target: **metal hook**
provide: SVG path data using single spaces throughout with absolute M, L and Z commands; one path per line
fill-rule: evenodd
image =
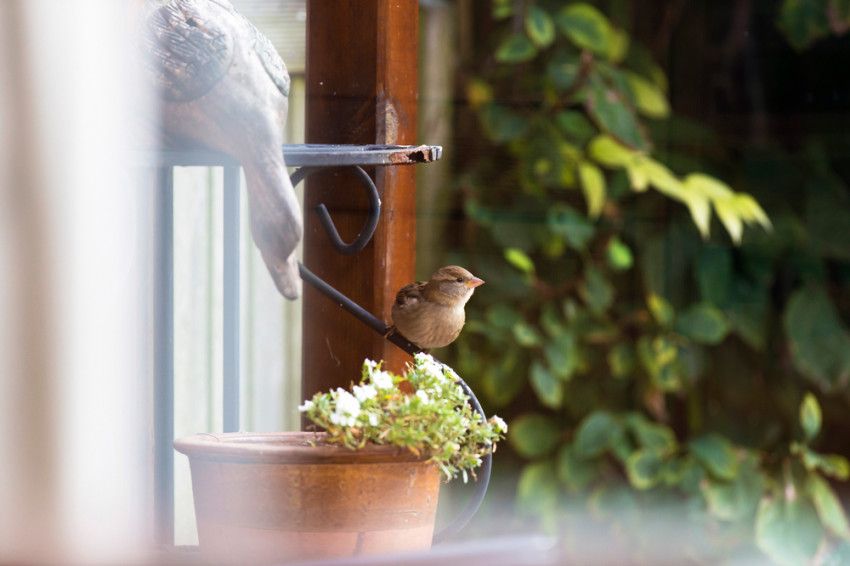
M 374 234 L 380 217 L 381 205 L 380 197 L 376 186 L 369 175 L 359 166 L 352 166 L 357 172 L 362 183 L 366 185 L 370 203 L 369 215 L 365 224 L 353 242 L 347 243 L 342 240 L 325 205 L 320 203 L 316 208 L 319 219 L 335 248 L 344 255 L 353 255 L 362 250 L 368 243 Z M 296 170 L 291 176 L 293 188 L 305 178 L 324 167 L 303 167 Z

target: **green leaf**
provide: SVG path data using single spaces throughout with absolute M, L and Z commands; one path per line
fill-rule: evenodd
M 846 539 L 850 539 L 850 526 L 841 503 L 828 482 L 816 474 L 809 474 L 807 481 L 807 490 L 814 504 L 821 522 L 827 529 L 837 536 Z
M 823 387 L 828 388 L 845 381 L 850 375 L 850 336 L 840 321 L 836 310 L 827 294 L 821 287 L 812 285 L 803 288 L 794 293 L 788 303 L 785 311 L 784 322 L 785 331 L 788 337 L 794 367 L 804 376 Z
M 819 566 L 845 566 L 850 563 L 850 543 L 846 542 L 842 542 L 831 548 L 822 558 L 819 563 Z
M 670 108 L 666 96 L 662 90 L 655 84 L 635 73 L 630 72 L 626 72 L 627 81 L 632 93 L 638 111 L 651 118 L 661 119 L 669 116 L 670 112 Z
M 497 407 L 505 406 L 513 400 L 526 385 L 525 372 L 517 368 L 518 349 L 514 347 L 505 351 L 505 355 L 500 360 L 496 360 L 491 364 L 487 364 L 482 371 L 483 377 L 484 390 L 488 398 Z
M 827 6 L 825 0 L 784 0 L 779 15 L 779 26 L 784 32 L 788 40 L 795 49 L 803 50 L 817 40 L 828 35 L 829 31 L 829 20 L 827 16 Z
M 610 168 L 619 167 L 625 167 L 632 163 L 637 153 L 632 149 L 625 146 L 610 136 L 602 134 L 595 137 L 590 143 L 588 147 L 588 152 L 591 157 L 602 165 Z
M 637 346 L 638 354 L 642 364 L 652 379 L 653 384 L 662 391 L 679 391 L 682 386 L 680 367 L 677 363 L 679 350 L 675 343 L 668 337 L 663 335 L 652 337 L 643 334 L 638 341 Z
M 525 134 L 528 129 L 528 123 L 522 116 L 502 106 L 495 104 L 486 104 L 481 109 L 479 115 L 485 130 L 491 140 L 498 143 L 504 143 L 515 139 Z
M 621 378 L 629 376 L 634 371 L 635 363 L 635 354 L 633 349 L 629 344 L 623 343 L 619 343 L 610 350 L 607 356 L 607 361 L 612 373 L 615 377 Z
M 656 449 L 642 449 L 636 451 L 628 457 L 625 463 L 626 472 L 631 485 L 637 489 L 642 490 L 649 489 L 656 486 L 662 478 L 664 467 L 664 453 Z
M 575 455 L 581 458 L 592 458 L 603 454 L 610 446 L 612 439 L 621 429 L 621 425 L 614 416 L 605 411 L 596 410 L 584 419 L 576 430 L 573 448 Z
M 735 244 L 740 244 L 742 240 L 743 230 L 743 221 L 738 212 L 734 207 L 731 200 L 714 201 L 715 212 L 716 210 L 718 217 L 724 226 Z
M 550 460 L 528 464 L 524 467 L 520 475 L 517 486 L 517 503 L 520 510 L 537 516 L 546 515 L 555 512 L 559 504 L 560 490 L 555 463 Z
M 490 325 L 507 330 L 512 329 L 514 325 L 522 320 L 522 317 L 517 310 L 506 304 L 502 303 L 490 307 L 487 311 L 486 317 Z
M 531 385 L 541 403 L 545 406 L 553 409 L 557 409 L 561 407 L 563 402 L 563 383 L 551 374 L 547 368 L 538 361 L 533 361 L 530 372 L 530 379 Z
M 491 12 L 492 16 L 495 20 L 501 20 L 512 16 L 514 12 L 514 4 L 513 0 L 492 0 Z
M 675 451 L 677 444 L 673 431 L 667 426 L 651 422 L 642 415 L 635 413 L 630 415 L 627 420 L 629 427 L 636 438 L 638 445 L 643 448 L 655 450 L 666 454 Z
M 504 250 L 504 256 L 506 261 L 524 273 L 533 273 L 535 269 L 534 262 L 525 252 L 518 248 L 509 247 Z
M 692 453 L 697 459 L 713 476 L 723 480 L 732 480 L 738 472 L 738 460 L 731 444 L 727 439 L 715 434 L 707 434 L 699 437 L 691 441 L 689 446 Z
M 553 206 L 550 210 L 547 219 L 548 226 L 552 232 L 564 238 L 573 247 L 577 249 L 584 249 L 588 241 L 593 237 L 595 229 L 592 223 L 587 218 L 566 205 L 559 203 Z
M 591 218 L 598 218 L 602 211 L 605 203 L 606 195 L 606 189 L 605 178 L 600 169 L 595 165 L 587 161 L 581 161 L 578 166 L 578 171 L 588 210 L 588 216 Z
M 653 317 L 659 325 L 666 327 L 670 325 L 673 321 L 675 314 L 671 305 L 662 296 L 652 293 L 647 296 L 647 305 Z
M 537 50 L 529 38 L 524 35 L 519 34 L 515 34 L 506 38 L 500 45 L 495 54 L 496 60 L 505 63 L 517 63 L 529 61 L 537 55 Z
M 576 492 L 584 490 L 597 474 L 597 465 L 593 460 L 589 460 L 578 455 L 573 445 L 566 444 L 558 451 L 557 462 L 557 472 L 559 480 L 571 491 Z
M 614 289 L 599 269 L 592 265 L 585 270 L 585 277 L 578 291 L 592 313 L 599 315 L 604 313 L 610 307 L 613 302 L 614 296 Z
M 758 547 L 774 561 L 782 565 L 796 566 L 809 563 L 817 551 L 823 532 L 815 509 L 808 501 L 800 497 L 793 500 L 784 501 L 776 497 L 764 499 L 759 506 L 756 519 L 756 542 Z
M 565 134 L 573 141 L 577 144 L 583 146 L 596 134 L 596 130 L 592 124 L 583 113 L 576 111 L 562 111 L 557 114 L 555 118 L 556 123 L 561 130 Z
M 553 419 L 537 413 L 528 413 L 515 418 L 511 423 L 509 434 L 509 441 L 519 455 L 528 458 L 538 458 L 547 455 L 553 451 L 561 439 L 561 430 Z
M 598 75 L 591 75 L 588 82 L 586 105 L 588 113 L 600 129 L 608 133 L 624 144 L 640 150 L 646 150 L 650 147 L 647 139 L 630 107 L 625 101 L 622 94 L 610 87 Z
M 630 269 L 633 264 L 633 256 L 630 248 L 616 236 L 609 240 L 606 250 L 606 255 L 609 266 L 613 269 L 619 271 L 624 271 Z
M 544 353 L 550 370 L 557 377 L 563 381 L 569 381 L 579 367 L 580 357 L 577 340 L 572 332 L 563 332 L 550 340 L 544 347 Z
M 525 22 L 525 30 L 529 37 L 536 46 L 540 48 L 548 47 L 554 41 L 555 35 L 555 27 L 552 19 L 546 11 L 532 4 L 527 11 Z
M 556 90 L 562 92 L 567 91 L 576 86 L 576 82 L 579 76 L 581 65 L 578 56 L 570 53 L 561 52 L 552 57 L 546 68 L 547 76 Z
M 820 406 L 815 396 L 811 393 L 807 391 L 800 406 L 799 413 L 799 418 L 806 440 L 810 441 L 816 437 L 820 431 L 822 418 Z
M 729 326 L 725 317 L 719 309 L 707 303 L 702 303 L 691 306 L 679 315 L 676 324 L 676 330 L 683 335 L 699 343 L 712 345 L 720 343 L 728 334 Z
M 581 48 L 589 50 L 601 55 L 607 55 L 611 49 L 612 33 L 610 24 L 607 19 L 599 10 L 592 6 L 584 3 L 576 3 L 564 7 L 556 16 L 557 25 L 561 32 L 576 45 Z
M 630 44 L 629 37 L 627 33 L 612 27 L 607 56 L 610 62 L 619 63 L 624 59 L 628 52 Z
M 474 77 L 467 82 L 465 91 L 468 103 L 472 108 L 477 109 L 484 105 L 492 101 L 493 97 L 492 87 L 485 81 Z
M 707 504 L 709 513 L 718 519 L 725 521 L 752 521 L 754 515 L 765 488 L 766 480 L 763 473 L 759 470 L 757 458 L 748 455 L 741 464 L 739 471 L 734 480 L 729 482 L 712 479 L 703 482 L 701 488 Z
M 513 335 L 517 342 L 519 344 L 524 347 L 535 347 L 541 345 L 541 337 L 539 332 L 531 325 L 524 321 L 520 321 L 515 323 L 512 329 Z
M 792 445 L 792 452 L 800 454 L 805 468 L 810 472 L 819 471 L 824 474 L 839 480 L 847 480 L 850 476 L 850 463 L 844 456 L 836 454 L 824 455 L 818 453 L 804 446 L 799 446 L 798 451 L 794 452 L 795 445 Z

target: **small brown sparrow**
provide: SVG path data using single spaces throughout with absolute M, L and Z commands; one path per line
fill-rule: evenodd
M 457 338 L 465 322 L 464 307 L 476 288 L 485 282 L 474 276 L 464 268 L 456 266 L 445 266 L 436 271 L 427 282 L 418 282 L 407 285 L 398 292 L 392 310 L 392 317 L 395 329 L 407 339 L 422 349 L 438 348 L 448 345 Z

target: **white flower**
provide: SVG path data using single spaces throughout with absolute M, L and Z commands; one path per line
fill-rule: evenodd
M 370 374 L 377 368 L 378 364 L 376 361 L 369 359 L 365 359 L 364 361 L 364 365 L 367 369 L 368 373 Z
M 374 427 L 378 425 L 379 420 L 377 415 L 373 413 L 368 414 L 369 424 Z
M 466 470 L 464 469 L 462 472 L 463 481 L 465 484 L 468 483 L 468 475 Z
M 507 433 L 508 429 L 508 426 L 504 420 L 500 417 L 494 415 L 491 420 L 497 430 L 502 433 Z
M 379 372 L 372 374 L 371 377 L 372 382 L 377 389 L 389 389 L 393 387 L 393 383 L 392 376 L 388 372 L 384 371 L 379 371 Z
M 440 381 L 444 381 L 445 379 L 443 372 L 444 365 L 438 362 L 430 355 L 419 351 L 414 357 L 416 367 L 423 370 L 428 374 L 436 378 Z
M 415 395 L 424 403 L 430 403 L 430 399 L 426 391 L 422 390 L 418 390 Z
M 361 411 L 360 401 L 347 391 L 341 388 L 337 388 L 334 395 L 336 402 L 335 410 L 329 417 L 333 424 L 345 426 L 353 426 Z
M 312 400 L 305 400 L 302 404 L 298 406 L 298 410 L 301 412 L 306 412 L 313 408 L 314 404 Z
M 377 395 L 377 391 L 373 385 L 368 384 L 363 386 L 355 385 L 353 388 L 353 393 L 357 400 L 361 403 L 373 398 Z

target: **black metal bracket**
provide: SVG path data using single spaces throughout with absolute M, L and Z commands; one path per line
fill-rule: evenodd
M 375 183 L 362 167 L 356 165 L 352 165 L 362 183 L 366 186 L 370 204 L 369 214 L 366 222 L 354 241 L 349 244 L 342 240 L 325 205 L 320 203 L 315 209 L 320 221 L 335 248 L 344 255 L 352 255 L 361 251 L 371 239 L 377 227 L 381 210 L 381 203 L 379 194 Z M 331 167 L 301 167 L 290 176 L 293 187 L 315 172 Z
M 355 240 L 349 245 L 342 240 L 324 204 L 318 205 L 316 211 L 324 228 L 336 249 L 343 254 L 349 255 L 361 251 L 372 238 L 379 220 L 381 209 L 380 197 L 373 181 L 359 164 L 388 165 L 431 161 L 441 157 L 441 148 L 423 149 L 431 146 L 410 147 L 394 146 L 395 153 L 383 147 L 354 148 L 354 152 L 346 151 L 344 146 L 335 146 L 335 152 L 358 161 L 317 162 L 299 163 L 305 165 L 291 174 L 291 183 L 295 186 L 308 176 L 322 169 L 350 166 L 355 168 L 361 181 L 367 188 L 370 200 L 370 210 L 366 222 Z M 373 330 L 412 356 L 423 350 L 389 327 L 381 320 L 316 275 L 305 266 L 299 263 L 299 270 L 301 278 Z M 483 460 L 474 493 L 454 520 L 435 534 L 435 542 L 443 541 L 455 535 L 464 528 L 480 508 L 488 488 L 492 470 L 492 454 L 488 454 Z M 458 377 L 458 383 L 467 395 L 474 409 L 486 420 L 487 416 L 475 394 L 464 380 Z M 357 151 L 362 152 L 354 158 Z

